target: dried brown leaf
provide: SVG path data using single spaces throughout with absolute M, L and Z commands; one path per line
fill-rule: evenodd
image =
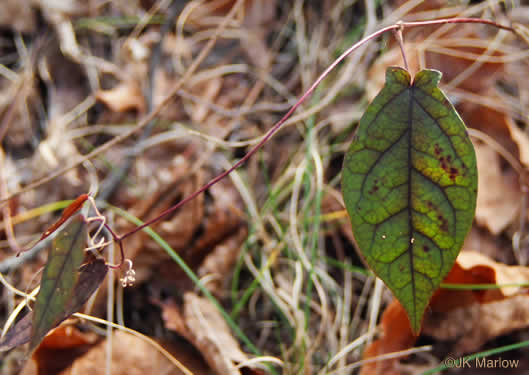
M 241 247 L 247 236 L 248 232 L 246 227 L 240 227 L 234 234 L 214 247 L 214 248 L 204 259 L 197 272 L 198 276 L 202 278 L 207 275 L 213 276 L 213 279 L 207 283 L 207 289 L 215 295 L 220 295 L 224 289 L 223 286 L 229 280 L 225 275 L 231 275 L 231 273 L 240 253 Z
M 98 336 L 95 332 L 83 332 L 74 326 L 66 323 L 56 328 L 47 335 L 42 342 L 38 350 L 45 349 L 66 349 L 79 347 L 81 346 L 94 344 L 97 340 Z
M 112 352 L 111 375 L 135 375 L 154 374 L 179 375 L 184 374 L 154 347 L 147 342 L 133 335 L 119 331 L 114 331 L 112 339 Z M 105 340 L 92 347 L 81 357 L 77 352 L 77 358 L 70 358 L 70 363 L 61 369 L 53 371 L 38 372 L 39 375 L 69 375 L 80 374 L 103 375 L 107 373 L 105 364 L 108 353 Z M 211 373 L 201 361 L 200 357 L 186 345 L 173 345 L 173 347 L 167 347 L 180 362 L 196 375 L 207 375 Z M 34 361 L 28 365 L 23 374 L 28 375 L 35 374 L 36 363 Z M 47 355 L 52 358 L 59 355 L 65 355 L 69 353 L 59 350 L 48 350 Z M 48 370 L 53 363 L 48 363 Z
M 499 234 L 515 219 L 520 205 L 521 193 L 518 187 L 517 175 L 513 173 L 507 174 L 502 172 L 500 161 L 500 157 L 492 147 L 485 144 L 475 143 L 475 147 L 478 169 L 478 194 L 476 212 L 476 221 L 481 225 L 487 227 L 492 234 Z
M 508 121 L 507 120 L 507 124 L 511 137 L 518 147 L 519 157 L 520 161 L 524 166 L 529 167 L 529 136 L 526 131 L 521 130 L 512 120 Z
M 132 82 L 123 82 L 112 89 L 99 91 L 96 95 L 97 99 L 102 102 L 115 112 L 124 112 L 134 110 L 140 113 L 143 113 L 145 109 L 145 101 L 143 95 L 139 86 Z
M 73 326 L 64 324 L 49 333 L 24 367 L 22 374 L 25 375 L 33 374 L 44 375 L 54 375 L 71 364 L 74 359 L 90 348 L 98 339 L 98 335 L 93 332 L 82 332 Z
M 246 361 L 249 358 L 241 350 L 237 341 L 233 337 L 229 328 L 217 309 L 208 299 L 198 296 L 192 292 L 187 292 L 184 296 L 184 303 L 182 308 L 180 309 L 173 304 L 162 304 L 163 315 L 167 328 L 172 329 L 189 340 L 202 355 L 211 367 L 217 374 L 222 375 L 234 374 L 239 375 L 242 373 L 236 368 L 236 364 Z
M 457 263 L 465 270 L 475 273 L 478 272 L 475 267 L 487 267 L 493 269 L 495 277 L 494 283 L 502 285 L 503 284 L 523 284 L 529 282 L 529 268 L 522 266 L 510 266 L 495 261 L 479 252 L 473 251 L 462 251 L 457 259 Z M 499 289 L 505 298 L 523 292 L 523 288 L 518 286 L 510 286 Z
M 529 326 L 529 295 L 518 295 L 506 299 L 485 304 L 477 304 L 456 309 L 449 312 L 432 316 L 425 320 L 422 332 L 438 340 L 455 340 L 454 348 L 451 352 L 455 355 L 472 352 L 477 350 L 488 341 L 494 338 Z
M 463 249 L 479 249 L 479 252 L 484 255 L 504 263 L 511 263 L 513 260 L 513 252 L 508 250 L 511 246 L 508 242 L 506 243 L 503 239 L 491 234 L 487 229 L 475 225 L 470 230 L 464 242 Z
M 381 319 L 382 332 L 381 337 L 371 343 L 365 350 L 363 354 L 363 359 L 366 359 L 389 353 L 396 352 L 410 348 L 414 343 L 416 338 L 411 329 L 406 312 L 398 300 L 393 299 L 392 303 L 385 309 Z M 399 364 L 399 358 L 367 363 L 361 368 L 360 375 L 382 374 L 395 375 L 400 375 Z
M 462 291 L 443 289 L 432 299 L 431 307 L 432 312 L 425 321 L 423 332 L 440 340 L 456 340 L 454 354 L 467 353 L 476 350 L 487 341 L 504 334 L 529 326 L 529 296 L 521 287 L 513 286 L 499 289 Z M 497 262 L 477 252 L 469 251 L 462 251 L 458 257 L 454 268 L 444 281 L 448 283 L 478 284 L 482 283 L 511 284 L 527 283 L 529 279 L 529 267 L 509 266 Z
M 188 205 L 185 209 L 179 210 L 171 217 L 152 226 L 155 231 L 161 235 L 196 273 L 206 256 L 217 246 L 236 234 L 243 225 L 242 215 L 240 211 L 240 196 L 229 180 L 223 180 L 209 190 L 212 200 L 206 206 L 204 195 L 200 195 Z M 134 261 L 138 275 L 138 279 L 144 279 L 156 271 L 156 278 L 161 278 L 167 283 L 176 283 L 182 291 L 195 287 L 182 270 L 175 268 L 174 261 L 151 239 L 143 235 L 131 240 L 135 243 L 127 244 L 127 254 L 138 254 Z M 152 217 L 169 207 L 182 196 L 187 196 L 198 188 L 206 179 L 204 171 L 200 170 L 194 171 L 194 175 L 189 176 L 189 170 L 182 170 L 183 176 L 187 176 L 184 180 L 176 179 L 175 183 L 167 185 L 167 189 L 160 189 L 146 208 L 148 215 L 136 215 L 142 217 Z
M 485 92 L 503 69 L 503 63 L 487 61 L 479 65 L 479 69 L 474 70 L 459 81 L 460 75 L 465 72 L 474 64 L 475 59 L 468 56 L 477 57 L 489 52 L 486 48 L 480 45 L 484 35 L 480 35 L 470 28 L 453 28 L 434 39 L 430 39 L 430 35 L 438 26 L 428 28 L 424 28 L 406 36 L 406 43 L 404 47 L 410 72 L 415 72 L 426 68 L 440 70 L 443 74 L 443 83 L 448 84 L 455 79 L 459 79 L 455 87 L 474 93 L 481 93 Z M 369 70 L 366 85 L 368 99 L 372 100 L 384 85 L 384 72 L 388 66 L 402 66 L 403 62 L 400 47 L 395 41 L 391 40 L 392 45 L 388 52 L 378 58 Z M 454 45 L 453 41 L 459 39 L 466 41 L 464 45 Z M 502 56 L 502 52 L 495 51 L 491 54 L 496 57 Z M 439 4 L 432 4 L 434 9 Z

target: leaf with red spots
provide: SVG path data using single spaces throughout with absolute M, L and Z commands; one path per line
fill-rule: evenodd
M 437 86 L 442 73 L 432 70 L 423 70 L 416 75 L 413 83 L 409 73 L 402 68 L 391 67 L 387 69 L 385 86 L 369 106 L 361 120 L 356 136 L 345 157 L 342 185 L 344 199 L 358 246 L 367 263 L 392 291 L 407 312 L 413 332 L 419 333 L 424 312 L 431 297 L 453 265 L 473 220 L 477 193 L 477 173 L 475 153 L 464 124 L 452 105 Z

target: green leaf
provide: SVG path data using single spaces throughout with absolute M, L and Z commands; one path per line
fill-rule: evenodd
M 343 196 L 357 244 L 367 263 L 392 291 L 407 311 L 413 332 L 419 333 L 424 312 L 431 297 L 453 265 L 474 218 L 477 193 L 477 174 L 475 153 L 464 124 L 452 105 L 437 86 L 442 74 L 434 70 L 424 70 L 418 73 L 412 84 L 410 74 L 402 68 L 390 67 L 386 73 L 386 84 L 367 109 L 361 120 L 355 137 L 345 157 L 342 181 Z
M 78 311 L 95 291 L 105 278 L 108 268 L 104 260 L 98 259 L 83 265 L 80 269 L 80 275 L 74 289 L 73 295 L 66 305 L 64 311 L 59 315 L 57 315 L 56 324 L 49 329 L 54 328 L 74 313 Z M 32 333 L 32 329 L 33 311 L 30 311 L 12 327 L 0 341 L 0 352 L 8 351 L 13 348 L 24 344 L 30 341 Z
M 79 269 L 84 258 L 84 249 L 86 245 L 87 233 L 86 224 L 82 215 L 77 215 L 70 220 L 53 241 L 52 247 L 49 252 L 48 259 L 43 271 L 39 292 L 36 298 L 33 315 L 32 330 L 30 345 L 30 352 L 37 347 L 49 330 L 56 326 L 63 319 L 65 311 L 73 296 L 75 287 L 79 277 Z

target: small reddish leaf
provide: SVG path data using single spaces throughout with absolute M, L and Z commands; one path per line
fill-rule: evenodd
M 41 241 L 48 237 L 53 233 L 60 227 L 71 217 L 80 210 L 85 201 L 89 198 L 89 194 L 82 194 L 66 207 L 62 213 L 61 217 L 45 231 L 37 241 L 27 248 L 23 249 L 18 252 L 17 257 L 21 253 L 29 250 L 39 243 Z
M 82 194 L 77 198 L 68 206 L 63 211 L 60 219 L 47 229 L 40 238 L 39 241 L 43 240 L 50 235 L 72 216 L 80 209 L 89 196 L 88 194 Z

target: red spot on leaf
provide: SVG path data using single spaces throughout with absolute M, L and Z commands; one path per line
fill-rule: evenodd
M 450 175 L 450 179 L 455 180 L 455 179 L 459 174 L 459 170 L 457 168 L 451 167 L 449 170 Z
M 448 232 L 448 223 L 447 219 L 443 216 L 442 215 L 438 215 L 437 217 L 440 222 L 441 222 L 440 227 L 440 229 L 444 232 Z

